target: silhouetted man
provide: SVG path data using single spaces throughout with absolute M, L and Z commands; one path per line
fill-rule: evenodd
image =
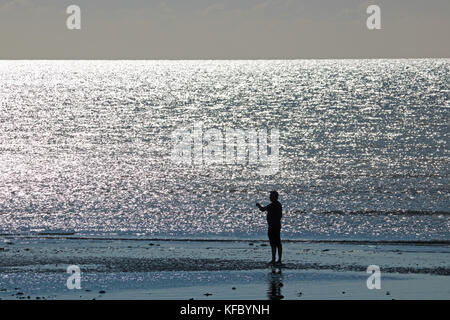
M 272 251 L 272 259 L 270 263 L 274 265 L 277 264 L 282 265 L 282 247 L 280 235 L 281 228 L 282 206 L 278 199 L 279 196 L 277 191 L 271 191 L 270 194 L 270 199 L 271 203 L 265 207 L 263 207 L 258 203 L 255 205 L 262 211 L 267 211 L 268 235 Z M 275 262 L 276 252 L 278 248 L 278 260 L 279 261 Z

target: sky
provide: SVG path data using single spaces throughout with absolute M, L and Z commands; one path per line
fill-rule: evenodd
M 0 59 L 297 59 L 316 58 L 450 58 L 450 0 L 265 0 L 86 0 L 0 0 Z M 69 5 L 78 5 L 81 10 L 81 30 L 69 30 L 65 24 L 70 15 L 65 12 Z M 365 22 L 370 15 L 365 11 L 369 5 L 378 5 L 381 13 L 381 30 L 369 30 Z

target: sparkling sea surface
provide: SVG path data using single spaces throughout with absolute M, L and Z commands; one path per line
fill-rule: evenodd
M 268 204 L 268 191 L 278 190 L 283 208 L 283 237 L 291 239 L 450 240 L 449 179 L 450 59 L 423 59 L 415 60 L 161 61 L 0 61 L 0 234 L 73 233 L 79 235 L 181 238 L 266 239 L 265 214 L 256 210 L 255 201 Z M 227 129 L 279 131 L 279 169 L 276 174 L 262 175 L 256 167 L 247 163 L 236 165 L 215 164 L 207 165 L 175 163 L 171 157 L 174 147 L 173 132 L 180 129 L 192 130 L 195 123 L 203 123 L 203 134 L 211 128 L 224 135 Z

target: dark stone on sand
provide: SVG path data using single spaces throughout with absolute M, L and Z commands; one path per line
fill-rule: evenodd
M 232 287 L 232 290 L 236 290 L 236 288 L 234 287 Z
M 253 243 L 249 243 L 250 247 L 251 246 L 255 245 Z
M 261 244 L 260 246 L 263 247 L 267 247 L 269 245 L 265 244 Z
M 103 290 L 99 291 L 100 295 L 101 294 L 107 293 Z
M 87 289 L 84 291 L 89 292 L 92 290 Z
M 15 295 L 23 295 L 23 292 L 19 292 Z
M 40 297 L 36 297 L 36 300 L 40 300 Z
M 342 290 L 342 294 L 345 294 L 347 292 L 343 291 Z
M 154 244 L 152 243 L 148 244 L 151 246 L 154 246 Z
M 205 293 L 204 295 L 207 296 L 211 296 L 213 294 L 209 293 Z
M 390 295 L 390 292 L 388 291 L 387 290 L 386 295 Z
M 328 249 L 323 249 L 322 252 L 326 252 L 330 250 Z

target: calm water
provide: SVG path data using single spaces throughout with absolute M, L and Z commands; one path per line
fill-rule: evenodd
M 0 61 L 0 233 L 28 233 L 52 231 L 74 231 L 80 234 L 174 237 L 265 238 L 265 215 L 255 210 L 254 201 L 268 203 L 268 190 L 279 190 L 284 208 L 283 228 L 285 237 L 303 239 L 450 239 L 449 181 L 450 59 L 429 60 L 202 61 Z M 173 148 L 172 133 L 179 128 L 191 128 L 201 121 L 205 131 L 212 128 L 223 134 L 228 129 L 279 130 L 279 172 L 275 175 L 262 175 L 251 165 L 224 166 L 219 164 L 208 166 L 177 164 L 170 159 Z

